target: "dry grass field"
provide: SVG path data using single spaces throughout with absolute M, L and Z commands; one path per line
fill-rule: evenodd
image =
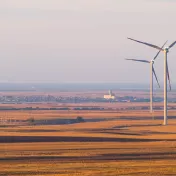
M 42 176 L 55 176 L 59 175 L 64 176 L 75 176 L 79 175 L 92 176 L 100 175 L 105 176 L 124 175 L 159 175 L 176 175 L 176 119 L 173 118 L 169 120 L 169 126 L 162 126 L 162 119 L 153 120 L 149 118 L 148 112 L 120 112 L 120 114 L 113 112 L 98 112 L 100 113 L 83 112 L 81 115 L 88 118 L 97 117 L 101 118 L 102 116 L 111 117 L 117 117 L 117 119 L 112 119 L 105 121 L 80 123 L 74 124 L 46 126 L 5 126 L 0 128 L 0 160 L 1 170 L 0 175 L 5 176 L 29 176 L 33 175 Z M 42 112 L 38 118 L 49 118 L 55 115 L 54 112 Z M 73 117 L 78 114 L 74 114 L 63 112 L 62 117 L 65 117 L 69 115 Z M 161 112 L 155 112 L 160 116 L 161 116 Z M 17 115 L 20 117 L 20 111 Z M 175 113 L 171 112 L 173 117 Z
M 3 119 L 11 119 L 22 120 L 26 120 L 31 117 L 35 118 L 35 120 L 46 119 L 58 119 L 63 118 L 67 119 L 67 118 L 71 119 L 75 119 L 77 116 L 81 116 L 87 119 L 101 119 L 103 118 L 108 120 L 110 118 L 123 118 L 125 117 L 130 119 L 131 117 L 135 118 L 152 119 L 153 117 L 158 118 L 162 118 L 163 114 L 162 110 L 158 111 L 156 111 L 152 114 L 147 110 L 137 110 L 139 111 L 133 110 L 134 111 L 126 110 L 121 111 L 117 110 L 107 110 L 99 111 L 92 110 L 94 111 L 88 110 L 73 110 L 75 111 L 69 110 L 44 110 L 33 110 L 35 111 L 27 110 L 22 110 L 18 111 L 0 111 L 0 120 Z M 170 110 L 169 113 L 170 118 L 174 118 L 176 114 L 176 111 L 174 110 Z
M 13 118 L 19 120 L 25 120 L 33 116 L 35 120 L 64 119 L 74 119 L 79 115 L 88 121 L 82 123 L 55 125 L 38 125 L 16 124 L 0 125 L 0 165 L 1 170 L 0 175 L 5 176 L 82 176 L 159 176 L 176 176 L 176 111 L 169 111 L 169 126 L 162 126 L 163 118 L 163 111 L 155 111 L 152 115 L 147 111 L 129 111 L 125 110 L 119 111 L 115 110 L 97 111 L 50 111 L 37 110 L 35 111 L 0 111 L 0 118 Z M 111 107 L 115 107 L 120 106 L 124 107 L 135 106 L 141 106 L 141 104 L 131 104 L 127 103 L 120 104 L 105 103 L 98 106 Z M 52 106 L 74 106 L 74 104 L 61 105 L 49 104 Z M 48 106 L 46 104 L 40 106 Z M 144 106 L 149 104 L 142 104 Z

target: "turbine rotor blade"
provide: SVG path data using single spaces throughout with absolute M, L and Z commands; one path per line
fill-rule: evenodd
M 139 62 L 150 63 L 149 61 L 145 60 L 132 59 L 124 59 L 127 60 L 135 61 Z
M 160 54 L 161 50 L 160 49 L 156 55 L 153 60 L 155 60 L 158 56 Z M 166 41 L 161 48 L 162 50 L 164 47 L 167 42 L 168 41 Z
M 136 40 L 131 38 L 127 38 L 127 39 L 140 43 L 154 48 L 159 50 L 163 51 L 163 49 L 155 45 L 148 43 Z
M 169 47 L 169 49 L 173 47 L 176 43 L 176 41 L 172 43 Z
M 167 71 L 167 75 L 169 82 L 169 86 L 171 92 L 171 83 L 169 71 L 168 65 L 168 61 L 166 61 Z
M 154 74 L 154 75 L 160 89 L 160 85 L 155 71 L 154 67 L 152 65 L 152 70 Z

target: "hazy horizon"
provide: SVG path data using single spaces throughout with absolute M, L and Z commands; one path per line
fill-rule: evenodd
M 18 91 L 43 91 L 41 92 L 50 91 L 48 92 L 57 91 L 99 91 L 104 90 L 102 91 L 115 90 L 136 90 L 146 91 L 150 91 L 150 87 L 149 84 L 135 83 L 37 83 L 31 83 L 27 82 L 29 83 L 0 83 L 0 90 L 1 92 Z M 158 88 L 156 85 L 154 88 L 154 92 L 163 92 L 163 88 Z M 172 93 L 176 91 L 176 84 L 173 84 L 172 87 Z M 170 93 L 170 92 L 171 91 L 167 92 Z
M 76 1 L 68 0 L 25 0 L 7 0 L 0 2 L 0 20 L 1 24 L 0 43 L 0 54 L 1 62 L 0 67 L 1 73 L 0 78 L 0 82 L 30 82 L 81 83 L 136 83 L 149 84 L 149 67 L 147 64 L 125 61 L 124 58 L 151 59 L 156 55 L 157 50 L 133 42 L 126 39 L 129 37 L 148 42 L 161 46 L 167 39 L 169 44 L 176 40 L 175 34 L 176 22 L 174 18 L 176 14 L 175 8 L 176 6 L 176 1 L 172 0 L 121 0 L 74 0 Z M 172 84 L 176 84 L 175 72 L 176 58 L 176 46 L 170 51 L 168 59 Z M 161 86 L 163 82 L 163 53 L 161 53 L 157 60 L 155 65 L 157 73 Z

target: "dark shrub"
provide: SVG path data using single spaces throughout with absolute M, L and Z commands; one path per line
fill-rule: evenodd
M 84 118 L 79 116 L 78 115 L 77 120 L 79 123 L 84 122 L 86 121 L 83 119 Z

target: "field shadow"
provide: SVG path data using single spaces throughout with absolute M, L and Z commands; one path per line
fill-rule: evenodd
M 15 171 L 11 170 L 13 171 L 9 171 L 3 172 L 1 170 L 1 175 L 6 176 L 10 176 L 8 175 L 13 176 L 19 176 L 19 175 L 23 176 L 28 175 L 26 176 L 30 175 L 32 176 L 43 175 L 48 175 L 52 174 L 53 175 L 59 174 L 63 174 L 66 172 L 62 172 L 56 171 L 58 172 L 50 171 L 39 171 L 41 170 L 34 172 L 36 171 Z
M 143 135 L 137 132 L 132 132 L 128 130 L 124 129 L 126 130 L 122 129 L 116 129 L 112 128 L 114 129 L 110 128 L 106 128 L 108 129 L 81 129 L 83 130 L 78 129 L 81 130 L 78 132 L 82 132 L 95 133 L 110 134 L 122 135 L 126 135 L 129 136 L 127 135 L 132 136 L 139 136 Z
M 176 139 L 148 139 L 130 138 L 112 138 L 102 137 L 81 137 L 63 136 L 0 136 L 0 143 L 22 143 L 39 142 L 149 142 L 166 141 L 176 141 Z
M 131 124 L 133 125 L 129 124 L 131 125 L 124 125 L 114 126 L 113 129 L 119 129 L 123 128 L 136 127 L 152 127 L 163 126 L 160 124 L 133 124 L 135 125 Z
M 155 117 L 153 117 L 152 113 L 151 116 L 152 117 L 120 117 L 117 119 L 122 120 L 150 120 L 154 118 L 155 120 L 163 120 L 163 116 Z M 168 116 L 168 119 L 176 119 L 176 116 Z
M 94 129 L 82 130 L 82 132 L 95 133 L 110 134 L 120 135 L 133 136 L 140 136 L 155 135 L 155 134 L 160 135 L 165 135 L 176 134 L 176 132 L 166 132 L 154 131 L 148 130 L 132 131 L 127 129 L 119 128 L 121 129 L 116 128 L 112 128 L 114 129 L 108 128 L 110 129 Z M 139 125 L 140 127 L 142 126 L 140 125 Z M 136 125 L 135 126 L 136 128 Z
M 161 160 L 176 159 L 176 152 L 156 152 L 154 153 L 118 153 L 120 154 L 115 153 L 107 154 L 103 154 L 91 156 L 20 156 L 16 157 L 0 158 L 0 161 L 11 161 L 16 160 L 14 161 L 21 160 L 56 160 L 62 162 L 69 162 L 90 161 L 101 161 L 115 160 L 119 161 L 124 160 L 131 160 L 129 161 L 136 160 L 134 161 L 141 160 Z
M 118 118 L 116 117 L 112 117 L 114 118 L 87 118 L 89 119 L 83 118 L 83 121 L 79 121 L 78 119 L 67 119 L 65 118 L 61 119 L 63 118 L 55 119 L 39 120 L 34 120 L 36 121 L 32 124 L 39 125 L 64 125 L 80 123 L 93 122 L 98 122 L 107 121 L 111 121 L 118 120 Z

